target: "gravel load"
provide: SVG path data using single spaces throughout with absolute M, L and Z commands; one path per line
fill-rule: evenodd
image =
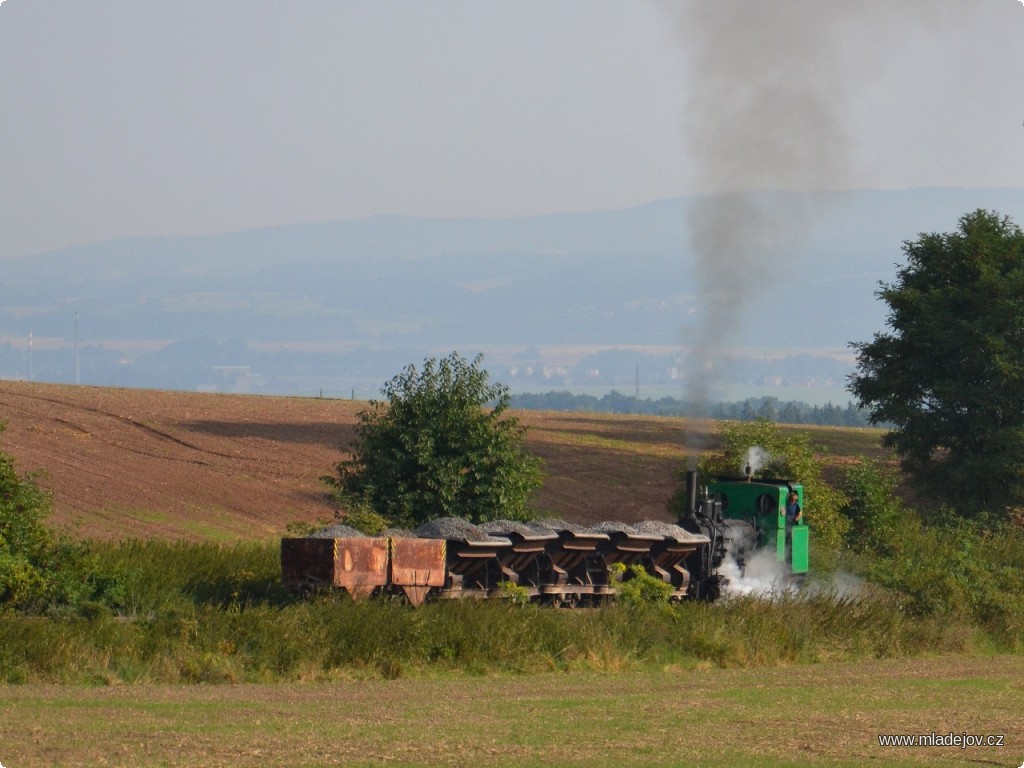
M 464 519 L 452 517 L 434 519 L 415 529 L 415 535 L 421 538 L 475 541 L 487 541 L 493 538 L 477 526 Z
M 332 524 L 316 531 L 310 534 L 308 538 L 352 538 L 365 537 L 365 534 L 350 526 L 339 524 Z
M 502 536 L 514 533 L 524 537 L 550 537 L 557 534 L 554 530 L 538 523 L 506 520 L 486 521 L 479 526 L 480 530 L 492 535 Z
M 571 531 L 575 533 L 582 532 L 586 530 L 585 526 L 570 523 L 564 520 L 555 518 L 546 518 L 535 522 L 534 524 L 551 530 L 556 532 L 565 531 Z
M 607 534 L 620 532 L 629 535 L 649 535 L 651 534 L 641 533 L 632 525 L 618 521 L 603 521 L 591 527 L 594 531 Z
M 683 542 L 696 540 L 703 541 L 705 537 L 691 532 L 677 525 L 660 521 L 648 520 L 637 523 L 633 526 L 636 531 L 644 535 L 657 535 Z
M 398 538 L 415 538 L 416 534 L 406 529 L 396 528 L 388 528 L 381 532 L 379 535 L 383 537 Z

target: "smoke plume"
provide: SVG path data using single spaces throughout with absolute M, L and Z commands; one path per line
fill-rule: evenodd
M 757 290 L 778 292 L 777 312 L 796 312 L 802 297 L 798 289 L 780 291 L 776 279 L 794 268 L 794 256 L 828 196 L 813 192 L 846 187 L 850 181 L 848 124 L 851 97 L 885 69 L 886 58 L 902 36 L 918 27 L 964 12 L 964 4 L 951 0 L 912 0 L 900 3 L 866 0 L 854 3 L 831 0 L 779 0 L 755 3 L 744 0 L 679 0 L 661 3 L 674 17 L 689 66 L 685 134 L 695 168 L 695 185 L 702 195 L 690 209 L 689 226 L 694 254 L 698 297 L 695 327 L 686 330 L 690 398 L 706 401 L 710 385 L 718 380 L 723 348 L 738 334 L 744 308 Z

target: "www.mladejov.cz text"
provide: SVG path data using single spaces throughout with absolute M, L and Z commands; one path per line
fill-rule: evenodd
M 924 734 L 878 734 L 879 747 L 928 747 L 953 746 L 962 748 L 975 747 L 1003 747 L 1005 736 L 1001 734 L 973 734 L 965 732 L 959 733 L 950 732 L 946 733 L 931 732 Z

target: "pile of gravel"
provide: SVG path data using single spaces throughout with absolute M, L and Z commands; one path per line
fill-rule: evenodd
M 421 538 L 475 541 L 487 541 L 493 538 L 477 526 L 464 519 L 452 517 L 446 517 L 433 520 L 423 524 L 415 530 L 415 535 Z
M 623 533 L 629 535 L 647 535 L 636 530 L 634 526 L 620 521 L 603 521 L 591 527 L 593 531 L 607 534 L 614 533 Z
M 555 530 L 537 523 L 528 523 L 520 521 L 502 520 L 486 521 L 479 526 L 480 530 L 493 535 L 503 536 L 514 533 L 525 538 L 532 537 L 550 537 L 556 535 Z
M 355 538 L 364 537 L 367 535 L 347 525 L 339 524 L 332 524 L 310 534 L 308 538 Z
M 638 523 L 633 526 L 636 531 L 644 535 L 658 535 L 678 541 L 689 541 L 702 538 L 697 534 L 695 534 L 677 525 L 660 521 L 651 520 L 647 520 Z
M 607 535 L 607 531 L 601 530 L 593 526 L 556 519 L 540 520 L 541 524 L 557 532 L 568 532 L 577 536 L 583 536 L 600 534 Z M 615 530 L 622 530 L 622 524 L 613 524 Z
M 608 534 L 621 532 L 633 536 L 659 536 L 679 541 L 691 541 L 704 538 L 675 524 L 652 520 L 631 524 L 615 521 L 604 521 L 592 526 L 570 523 L 564 520 L 553 518 L 529 522 L 502 520 L 489 521 L 477 526 L 462 518 L 448 517 L 429 521 L 413 531 L 397 528 L 390 528 L 377 535 L 382 537 L 460 540 L 479 542 L 492 541 L 506 541 L 500 537 L 513 533 L 525 537 L 550 536 L 565 531 L 578 535 L 601 533 Z M 327 526 L 310 534 L 308 538 L 363 538 L 365 534 L 350 526 L 338 523 Z
M 533 524 L 556 532 L 566 531 L 570 531 L 575 533 L 584 532 L 587 528 L 581 525 L 569 523 L 563 519 L 553 518 L 547 518 L 533 522 Z

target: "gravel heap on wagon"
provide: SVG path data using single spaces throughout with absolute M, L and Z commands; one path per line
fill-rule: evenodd
M 364 537 L 367 535 L 347 525 L 339 524 L 332 524 L 309 534 L 309 538 L 349 538 Z
M 481 523 L 479 528 L 489 534 L 500 535 L 517 534 L 525 538 L 538 537 L 557 537 L 557 531 L 538 523 L 507 520 L 495 520 Z
M 399 528 L 390 528 L 375 535 L 379 537 L 462 540 L 474 542 L 502 542 L 501 536 L 513 533 L 523 537 L 550 537 L 564 531 L 577 535 L 623 533 L 630 536 L 647 537 L 662 537 L 681 542 L 702 541 L 703 537 L 674 524 L 655 520 L 647 520 L 632 524 L 615 521 L 606 521 L 589 526 L 552 518 L 528 522 L 505 520 L 488 521 L 476 526 L 463 518 L 446 517 L 429 521 L 413 531 Z M 308 538 L 361 538 L 367 535 L 350 526 L 342 524 L 332 524 L 309 534 Z
M 677 525 L 660 521 L 646 520 L 633 525 L 634 530 L 641 535 L 655 535 L 676 540 L 680 542 L 685 542 L 698 540 L 702 541 L 707 538 L 702 535 L 691 532 Z
M 421 538 L 459 540 L 482 542 L 490 541 L 495 538 L 477 526 L 464 519 L 452 517 L 445 517 L 429 521 L 415 529 L 415 535 Z
M 634 526 L 620 521 L 603 521 L 592 526 L 591 528 L 594 532 L 610 534 L 611 533 L 623 533 L 629 535 L 639 535 Z M 649 534 L 639 534 L 642 535 L 651 535 Z

